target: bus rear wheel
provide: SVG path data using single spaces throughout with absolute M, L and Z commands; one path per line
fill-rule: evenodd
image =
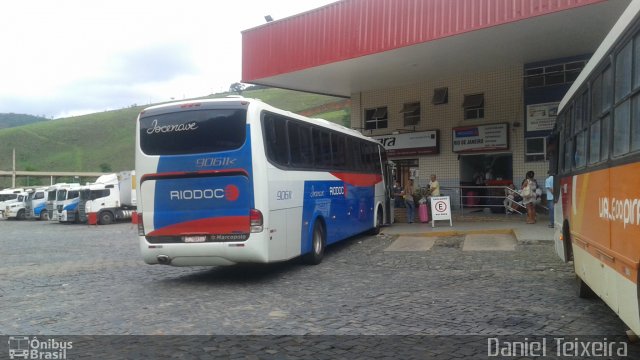
M 313 265 L 317 265 L 322 261 L 326 244 L 324 229 L 321 223 L 316 222 L 314 226 L 313 234 L 312 239 L 312 249 L 310 253 L 304 255 L 303 260 L 306 264 Z

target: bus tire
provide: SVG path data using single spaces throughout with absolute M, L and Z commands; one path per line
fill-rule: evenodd
M 19 210 L 17 214 L 17 215 L 16 219 L 19 220 L 25 220 L 26 216 L 25 218 L 25 210 Z
M 590 288 L 588 284 L 586 284 L 579 276 L 578 278 L 578 294 L 579 298 L 586 299 L 591 299 L 596 297 L 596 295 L 594 291 Z
M 312 249 L 310 253 L 304 255 L 303 260 L 306 264 L 313 265 L 317 265 L 322 261 L 326 244 L 326 240 L 324 228 L 321 222 L 316 221 L 314 227 L 312 235 Z
M 108 211 L 104 211 L 100 213 L 98 217 L 99 221 L 99 224 L 104 225 L 108 225 L 112 223 L 113 221 L 113 215 Z
M 44 210 L 43 209 L 40 213 L 39 219 L 43 221 L 46 220 L 48 220 L 48 212 Z
M 383 207 L 378 206 L 376 217 L 376 221 L 374 226 L 375 227 L 371 229 L 369 233 L 372 235 L 376 235 L 380 233 L 381 229 L 381 226 L 383 222 L 384 214 L 382 208 Z

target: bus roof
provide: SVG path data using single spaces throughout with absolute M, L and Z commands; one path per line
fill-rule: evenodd
M 561 101 L 558 108 L 558 113 L 560 113 L 575 94 L 584 84 L 594 70 L 605 60 L 607 55 L 616 44 L 618 39 L 622 36 L 640 15 L 640 1 L 636 0 L 631 2 L 607 35 L 596 51 L 593 55 Z
M 372 142 L 379 143 L 378 141 L 362 134 L 358 131 L 329 121 L 324 119 L 316 118 L 310 118 L 285 110 L 280 109 L 265 103 L 261 99 L 246 98 L 239 96 L 231 96 L 226 98 L 188 100 L 168 103 L 152 106 L 144 109 L 140 114 L 140 116 L 148 112 L 175 110 L 183 108 L 201 108 L 202 105 L 215 104 L 220 104 L 231 105 L 235 104 L 243 106 L 247 106 L 250 104 L 257 104 L 261 107 L 269 111 L 283 115 L 331 129 Z

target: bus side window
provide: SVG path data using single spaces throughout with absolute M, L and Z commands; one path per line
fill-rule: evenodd
M 347 155 L 346 146 L 346 140 L 345 136 L 335 133 L 331 133 L 331 148 L 333 163 L 333 167 L 341 170 L 346 168 L 346 153 Z
M 313 143 L 310 134 L 310 127 L 290 122 L 288 124 L 288 131 L 290 147 L 291 160 L 292 164 L 300 167 L 309 168 L 313 168 L 313 156 L 312 149 Z
M 268 158 L 276 164 L 286 166 L 289 164 L 289 152 L 287 143 L 286 120 L 282 118 L 270 114 L 265 116 L 263 124 L 264 124 L 266 140 L 266 149 Z

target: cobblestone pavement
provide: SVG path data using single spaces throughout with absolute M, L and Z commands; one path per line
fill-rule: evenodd
M 428 252 L 384 252 L 395 238 L 360 236 L 328 248 L 323 262 L 316 266 L 302 265 L 296 260 L 280 264 L 206 268 L 183 268 L 145 265 L 140 258 L 135 227 L 129 223 L 104 226 L 68 225 L 49 222 L 0 221 L 0 334 L 97 335 L 344 335 L 417 335 L 406 338 L 431 339 L 427 335 L 483 335 L 474 337 L 457 337 L 455 348 L 465 339 L 486 341 L 488 336 L 579 335 L 613 336 L 624 334 L 626 327 L 602 301 L 578 299 L 572 269 L 557 258 L 550 242 L 532 241 L 518 244 L 515 251 L 462 251 L 462 237 L 439 238 Z M 313 357 L 340 355 L 345 349 L 322 347 Z M 308 337 L 284 336 L 293 343 L 292 349 L 306 349 L 298 355 L 306 357 L 308 349 L 298 343 Z M 371 337 L 338 336 L 340 341 Z M 281 359 L 277 351 L 262 354 Z M 374 340 L 378 345 L 392 338 L 385 340 Z M 334 339 L 320 336 L 312 339 Z

